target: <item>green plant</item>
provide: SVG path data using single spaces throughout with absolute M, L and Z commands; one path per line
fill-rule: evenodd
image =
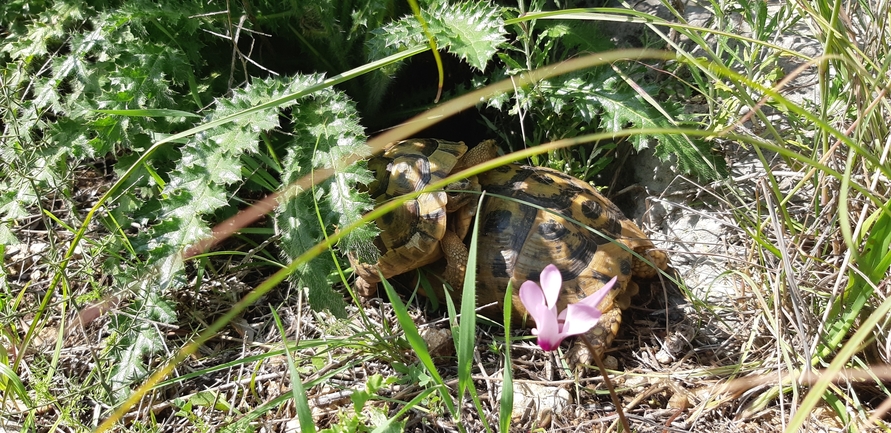
M 655 129 L 696 125 L 695 118 L 685 114 L 679 101 L 664 99 L 657 83 L 645 84 L 647 68 L 641 65 L 622 68 L 606 65 L 556 77 L 489 101 L 488 105 L 517 118 L 520 123 L 522 143 L 517 143 L 506 130 L 498 132 L 512 150 L 597 131 L 619 131 L 626 128 Z M 552 64 L 555 59 L 568 58 L 579 53 L 600 52 L 616 48 L 596 25 L 586 20 L 599 18 L 597 14 L 580 11 L 530 12 L 506 22 L 516 33 L 516 42 L 507 50 L 497 54 L 504 65 L 491 79 L 513 76 Z M 726 175 L 726 167 L 723 160 L 713 153 L 709 144 L 697 139 L 669 133 L 643 133 L 630 136 L 628 142 L 637 151 L 654 145 L 656 156 L 663 160 L 675 157 L 681 172 L 705 179 L 717 179 Z M 533 157 L 533 162 L 567 172 L 585 180 L 590 180 L 614 160 L 616 142 L 606 141 L 593 147 L 577 147 L 550 153 L 546 162 Z

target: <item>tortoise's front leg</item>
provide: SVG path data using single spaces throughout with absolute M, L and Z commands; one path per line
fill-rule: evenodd
M 459 293 L 463 290 L 463 283 L 467 267 L 467 263 L 469 255 L 468 249 L 461 239 L 453 232 L 449 230 L 444 234 L 440 244 L 446 260 L 446 269 L 442 278 Z
M 597 356 L 602 357 L 606 349 L 609 347 L 619 331 L 622 318 L 622 310 L 619 308 L 611 308 L 603 313 L 598 323 L 592 329 L 583 335 L 591 344 Z M 567 355 L 570 366 L 577 368 L 583 365 L 588 366 L 596 365 L 594 359 L 594 355 L 580 337 L 573 344 Z

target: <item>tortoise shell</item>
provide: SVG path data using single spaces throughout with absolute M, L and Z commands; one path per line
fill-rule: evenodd
M 381 254 L 375 263 L 364 263 L 352 253 L 348 255 L 356 275 L 356 287 L 361 296 L 370 296 L 374 294 L 380 278 L 378 271 L 386 278 L 401 274 L 438 260 L 443 256 L 440 241 L 447 235 L 447 230 L 457 231 L 456 236 L 464 237 L 469 227 L 469 220 L 464 209 L 473 195 L 466 192 L 480 190 L 475 176 L 452 184 L 445 190 L 426 192 L 406 201 L 393 211 L 379 218 L 375 222 L 381 233 L 373 242 Z M 462 142 L 453 142 L 435 139 L 410 139 L 387 144 L 382 154 L 369 160 L 367 166 L 374 174 L 375 180 L 367 186 L 369 194 L 377 205 L 402 195 L 419 191 L 443 179 L 453 172 L 478 162 L 473 155 L 466 155 L 468 147 Z M 446 215 L 460 210 L 462 224 L 447 221 Z
M 487 196 L 479 217 L 477 292 L 479 304 L 502 303 L 509 282 L 514 289 L 513 307 L 519 319 L 528 315 L 518 296 L 518 289 L 526 280 L 539 281 L 539 274 L 546 265 L 553 264 L 560 269 L 564 285 L 558 303 L 558 311 L 595 292 L 614 276 L 618 279 L 611 293 L 599 305 L 603 314 L 599 324 L 586 335 L 601 354 L 617 333 L 621 319 L 621 309 L 629 307 L 630 297 L 638 292 L 632 278 L 651 278 L 657 274 L 656 268 L 666 269 L 667 256 L 655 248 L 638 227 L 613 204 L 585 182 L 553 169 L 509 164 L 481 174 L 477 177 Z M 632 251 L 645 259 L 635 256 Z

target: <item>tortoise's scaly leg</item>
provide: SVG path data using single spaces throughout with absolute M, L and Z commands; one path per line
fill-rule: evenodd
M 446 260 L 446 269 L 443 276 L 444 280 L 460 293 L 463 288 L 463 283 L 466 270 L 469 253 L 467 248 L 459 237 L 453 231 L 446 231 L 441 243 L 442 250 Z

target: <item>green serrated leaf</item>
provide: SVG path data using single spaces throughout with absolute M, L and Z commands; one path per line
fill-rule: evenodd
M 282 182 L 284 187 L 317 169 L 336 169 L 334 174 L 314 187 L 312 191 L 305 191 L 290 199 L 277 210 L 276 222 L 282 237 L 282 251 L 286 260 L 292 260 L 325 238 L 325 234 L 358 220 L 372 207 L 368 195 L 358 191 L 357 184 L 372 182 L 372 177 L 363 165 L 340 167 L 338 163 L 351 154 L 363 155 L 367 153 L 363 130 L 359 123 L 355 105 L 341 92 L 327 90 L 299 102 L 292 110 L 294 129 L 288 155 L 283 160 Z M 309 287 L 310 304 L 315 309 L 328 309 L 340 316 L 345 314 L 343 295 L 333 290 L 326 277 L 335 269 L 331 258 L 318 257 L 298 270 L 292 279 L 301 287 Z M 376 231 L 370 226 L 351 232 L 341 242 L 341 249 L 352 250 L 376 236 Z
M 146 279 L 136 286 L 139 292 L 125 313 L 114 316 L 111 322 L 111 328 L 116 334 L 116 343 L 109 347 L 108 354 L 113 359 L 110 377 L 116 399 L 124 398 L 129 392 L 129 385 L 142 379 L 147 375 L 146 358 L 156 352 L 164 349 L 164 337 L 159 332 L 157 324 L 172 324 L 176 321 L 175 305 L 165 297 L 153 279 Z
M 167 109 L 142 109 L 116 110 L 98 109 L 94 112 L 108 114 L 137 117 L 200 117 L 199 115 L 189 112 L 179 110 Z
M 433 36 L 438 46 L 456 55 L 478 70 L 484 71 L 488 62 L 495 54 L 500 46 L 506 41 L 504 23 L 499 8 L 487 1 L 480 0 L 451 4 L 444 2 L 428 5 L 428 9 L 422 9 L 422 15 L 427 23 L 428 29 Z M 381 58 L 403 50 L 408 47 L 425 43 L 423 28 L 414 16 L 406 16 L 373 32 L 373 36 L 368 43 L 369 58 L 374 59 Z
M 444 2 L 440 4 L 440 8 L 429 11 L 427 16 L 431 31 L 436 37 L 437 43 L 448 47 L 448 51 L 456 55 L 480 71 L 485 71 L 488 62 L 498 50 L 499 46 L 506 41 L 504 23 L 498 8 L 488 1 L 470 1 L 455 5 L 450 5 Z
M 676 126 L 671 119 L 666 118 L 661 111 L 642 98 L 639 92 L 629 86 L 609 68 L 598 68 L 573 77 L 566 77 L 540 86 L 540 90 L 545 97 L 545 102 L 550 109 L 559 114 L 567 111 L 573 117 L 588 123 L 599 119 L 599 128 L 608 131 L 617 131 L 629 128 L 671 128 Z M 655 152 L 658 157 L 665 160 L 673 156 L 677 158 L 678 167 L 682 172 L 706 179 L 716 179 L 726 175 L 726 164 L 723 159 L 714 153 L 708 144 L 698 139 L 678 135 L 661 134 L 652 136 L 634 135 L 628 138 L 637 151 L 647 147 L 650 140 L 655 139 L 659 142 Z M 667 106 L 668 114 L 678 118 L 683 115 L 678 107 Z

